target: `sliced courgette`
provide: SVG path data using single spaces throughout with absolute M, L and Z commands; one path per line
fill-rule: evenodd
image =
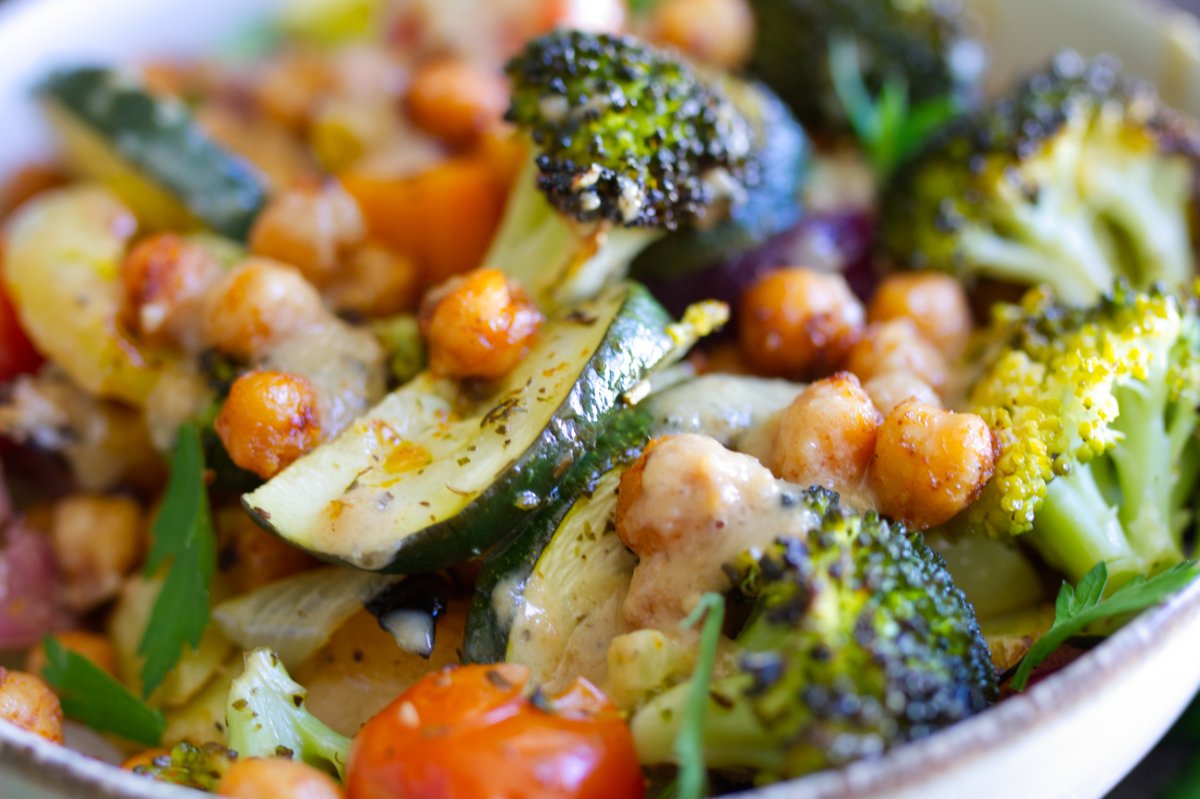
M 245 240 L 253 222 L 266 201 L 265 182 L 252 166 L 219 146 L 204 133 L 187 107 L 177 100 L 152 95 L 119 73 L 103 68 L 80 68 L 54 74 L 39 89 L 49 118 L 61 137 L 65 156 L 70 166 L 82 175 L 103 181 L 131 206 L 148 228 L 177 229 L 195 226 L 196 220 L 214 231 L 237 240 Z
M 486 387 L 467 386 L 424 373 L 396 391 L 332 441 L 318 448 L 242 500 L 246 508 L 263 527 L 320 557 L 364 569 L 414 573 L 434 570 L 477 556 L 527 523 L 535 510 L 553 500 L 560 478 L 592 447 L 625 394 L 677 349 L 668 327 L 672 320 L 643 287 L 625 282 L 547 323 L 530 355 L 502 380 Z
M 554 668 L 572 631 L 583 617 L 579 608 L 590 602 L 576 597 L 599 596 L 589 586 L 611 584 L 610 565 L 618 560 L 608 549 L 611 541 L 595 531 L 605 529 L 595 516 L 607 506 L 600 506 L 603 482 L 635 460 L 652 436 L 695 432 L 708 435 L 737 450 L 742 436 L 754 430 L 791 403 L 804 386 L 785 381 L 712 374 L 672 386 L 617 414 L 593 448 L 563 479 L 556 500 L 545 507 L 532 522 L 503 547 L 489 555 L 476 582 L 476 594 L 468 617 L 463 656 L 467 662 L 495 662 L 511 657 L 533 668 Z M 589 535 L 578 526 L 585 520 L 596 539 L 590 542 L 578 540 Z M 556 620 L 549 634 L 537 617 Z M 555 607 L 556 595 L 567 605 Z

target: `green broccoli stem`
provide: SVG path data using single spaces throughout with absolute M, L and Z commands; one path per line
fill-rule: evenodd
M 242 757 L 290 757 L 343 776 L 350 740 L 330 728 L 310 713 L 306 706 L 307 690 L 292 679 L 276 654 L 268 649 L 260 648 L 246 654 L 244 673 L 232 682 L 227 702 L 226 719 L 229 746 Z
M 1133 158 L 1090 159 L 1084 172 L 1084 192 L 1088 199 L 1125 239 L 1133 250 L 1135 263 L 1130 277 L 1138 286 L 1161 282 L 1173 289 L 1187 287 L 1193 279 L 1193 253 L 1188 225 L 1193 183 L 1191 164 L 1184 159 L 1170 160 L 1163 164 L 1140 153 Z
M 1115 394 L 1121 411 L 1112 428 L 1122 434 L 1122 440 L 1105 455 L 1113 464 L 1120 489 L 1118 515 L 1130 544 L 1144 564 L 1144 572 L 1149 576 L 1183 560 L 1180 536 L 1183 527 L 1177 521 L 1180 510 L 1171 501 L 1183 444 L 1172 440 L 1172 434 L 1179 436 L 1180 430 L 1168 431 L 1166 421 L 1170 401 L 1165 352 L 1163 357 L 1155 359 L 1146 380 L 1133 382 L 1119 388 Z
M 1107 235 L 1092 214 L 1078 209 L 1078 199 L 1059 197 L 1056 188 L 1045 186 L 1035 206 L 1011 186 L 1004 190 L 1018 195 L 1007 198 L 1007 213 L 1002 221 L 1003 233 L 973 225 L 963 230 L 961 243 L 964 257 L 978 273 L 1004 281 L 1028 285 L 1051 284 L 1059 300 L 1069 304 L 1089 304 L 1112 288 L 1116 275 L 1112 254 L 1103 237 Z
M 1049 564 L 1063 573 L 1073 582 L 1077 582 L 1101 561 L 1106 562 L 1112 588 L 1118 587 L 1143 571 L 1143 559 L 1132 547 L 1120 522 L 1117 511 L 1103 492 L 1092 469 L 1085 465 L 1068 474 L 1057 477 L 1049 483 L 1041 506 L 1037 512 L 1032 530 L 1024 536 Z
M 538 169 L 535 159 L 529 158 L 514 184 L 507 201 L 504 217 L 482 265 L 499 269 L 519 281 L 544 310 L 551 310 L 594 295 L 606 284 L 624 276 L 635 256 L 664 234 L 661 230 L 648 228 L 627 228 L 596 225 L 586 230 L 556 210 L 545 198 L 537 185 Z
M 784 766 L 787 747 L 786 742 L 773 735 L 761 722 L 744 696 L 750 685 L 745 674 L 724 679 L 713 685 L 705 713 L 703 741 L 705 762 L 710 769 L 750 770 L 759 773 L 779 773 Z M 629 723 L 640 761 L 645 764 L 661 764 L 674 763 L 676 759 L 674 745 L 681 726 L 686 718 L 685 709 L 692 691 L 691 681 L 679 685 L 660 695 L 638 710 Z M 713 696 L 722 697 L 718 702 Z

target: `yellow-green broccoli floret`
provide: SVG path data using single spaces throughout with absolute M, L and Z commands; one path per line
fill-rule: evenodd
M 956 527 L 981 530 L 996 536 L 1025 535 L 1049 562 L 1077 581 L 1102 559 L 1117 582 L 1138 574 L 1152 574 L 1182 560 L 1181 537 L 1188 520 L 1187 504 L 1198 472 L 1196 428 L 1200 389 L 1197 350 L 1200 334 L 1192 298 L 1183 299 L 1164 291 L 1138 292 L 1122 286 L 1090 307 L 1057 304 L 1046 290 L 1032 290 L 1019 305 L 1000 307 L 986 341 L 981 374 L 970 391 L 968 405 L 992 427 L 1000 450 L 995 475 L 978 501 L 955 522 Z
M 984 277 L 1027 286 L 1046 284 L 1065 302 L 1092 303 L 1122 278 L 1142 290 L 1160 282 L 1173 289 L 1187 288 L 1194 276 L 1192 225 L 1200 135 L 1195 122 L 1164 106 L 1151 85 L 1128 79 L 1110 59 L 1087 60 L 1068 51 L 992 106 L 953 123 L 931 139 L 920 155 L 899 172 L 883 197 L 881 235 L 886 254 L 898 267 L 937 269 L 967 280 Z

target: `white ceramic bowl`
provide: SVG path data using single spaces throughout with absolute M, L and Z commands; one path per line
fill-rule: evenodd
M 1010 799 L 1089 799 L 1102 796 L 1145 755 L 1200 688 L 1200 583 L 1164 606 L 1144 615 L 1094 651 L 1025 694 L 927 740 L 900 749 L 879 760 L 765 789 L 754 794 L 759 799 L 868 799 Z M 283 0 L 10 0 L 0 11 L 0 178 L 44 147 L 48 137 L 28 99 L 28 84 L 55 64 L 88 61 L 126 61 L 143 57 L 202 52 L 220 42 L 221 36 L 263 16 Z M 1170 102 L 1200 116 L 1200 27 L 1194 18 L 1137 0 L 971 0 L 985 21 L 998 83 L 1042 62 L 1052 51 L 1068 45 L 1086 53 L 1115 52 L 1130 70 L 1157 82 Z M 9 725 L 0 725 L 0 796 L 4 799 L 64 799 L 71 796 L 104 799 L 185 799 L 196 794 L 151 782 L 46 742 Z

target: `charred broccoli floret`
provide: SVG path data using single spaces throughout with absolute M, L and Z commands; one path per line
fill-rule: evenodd
M 1119 276 L 1144 289 L 1159 281 L 1174 289 L 1190 284 L 1194 266 L 1190 227 L 1200 133 L 1191 121 L 1163 106 L 1152 87 L 1123 77 L 1110 59 L 1086 61 L 1075 53 L 1057 56 L 1048 70 L 1029 78 L 1011 95 L 987 109 L 949 125 L 896 177 L 883 201 L 882 222 L 884 247 L 897 266 L 943 270 L 967 279 L 983 276 L 1022 285 L 1049 284 L 1065 302 L 1088 303 L 1110 290 Z
M 633 256 L 662 234 L 717 215 L 727 203 L 737 201 L 759 177 L 751 124 L 721 92 L 677 58 L 632 38 L 561 30 L 531 41 L 506 68 L 514 88 L 507 117 L 530 136 L 534 154 L 509 197 L 504 220 L 485 262 L 518 277 L 536 298 L 555 304 L 591 294 L 607 280 L 624 272 Z
M 307 690 L 293 680 L 275 653 L 261 647 L 246 654 L 244 673 L 232 682 L 226 710 L 228 744 L 243 757 L 288 757 L 343 775 L 350 740 L 331 729 L 312 714 L 306 707 Z
M 757 19 L 757 42 L 750 67 L 752 72 L 774 88 L 793 109 L 803 124 L 818 132 L 835 134 L 849 132 L 849 119 L 831 73 L 831 46 L 838 41 L 850 42 L 858 50 L 867 89 L 877 97 L 887 82 L 901 80 L 906 84 L 908 100 L 912 106 L 947 97 L 964 107 L 975 103 L 984 66 L 983 50 L 971 34 L 960 1 L 947 0 L 752 0 Z
M 1151 575 L 1182 560 L 1181 543 L 1200 470 L 1200 449 L 1196 435 L 1200 388 L 1200 329 L 1194 300 L 1162 291 L 1139 292 L 1120 286 L 1091 306 L 1070 306 L 1055 302 L 1044 289 L 1029 292 L 1020 305 L 999 307 L 982 349 L 982 371 L 969 394 L 969 406 L 992 427 L 999 449 L 995 475 L 977 502 L 951 523 L 954 528 L 1000 536 L 1024 535 L 1049 563 L 1076 582 L 1103 560 L 1115 586 L 1137 575 Z
M 173 747 L 169 753 L 155 757 L 148 764 L 135 766 L 133 772 L 156 780 L 203 791 L 213 791 L 226 771 L 237 760 L 237 753 L 218 743 L 207 743 L 199 747 L 184 742 Z
M 748 619 L 735 640 L 739 653 L 737 670 L 711 685 L 704 732 L 709 767 L 752 774 L 759 779 L 791 777 L 877 755 L 898 744 L 920 738 L 986 708 L 997 690 L 989 653 L 969 602 L 953 583 L 941 560 L 918 535 L 873 514 L 859 515 L 841 507 L 835 494 L 815 487 L 792 497 L 794 511 L 811 515 L 811 530 L 805 538 L 781 539 L 764 552 L 748 551 L 727 567 L 737 594 L 751 603 Z M 632 728 L 640 754 L 645 762 L 667 762 L 692 685 L 683 683 L 648 703 L 633 719 Z

